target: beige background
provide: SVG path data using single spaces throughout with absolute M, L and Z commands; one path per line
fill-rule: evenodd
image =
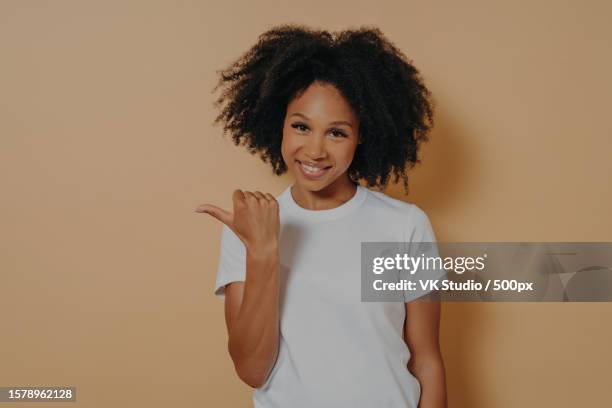
M 78 407 L 250 407 L 250 389 L 235 376 L 227 351 L 222 305 L 212 294 L 218 256 L 219 223 L 192 211 L 198 203 L 209 202 L 229 207 L 233 188 L 258 189 L 278 194 L 291 182 L 289 177 L 275 178 L 267 166 L 221 137 L 221 128 L 212 126 L 214 73 L 247 49 L 261 32 L 277 23 L 298 22 L 332 30 L 373 23 L 413 59 L 438 102 L 436 126 L 422 164 L 413 174 L 409 197 L 393 186 L 388 193 L 419 205 L 429 214 L 440 241 L 612 241 L 612 207 L 609 98 L 612 92 L 609 18 L 612 7 L 604 2 L 530 1 L 409 2 L 319 1 L 297 2 L 9 1 L 0 2 L 0 174 L 2 194 L 0 205 L 0 385 L 72 385 L 78 388 Z M 441 343 L 447 368 L 450 407 L 474 408 L 611 406 L 610 379 L 612 332 L 612 304 L 466 304 L 444 303 Z

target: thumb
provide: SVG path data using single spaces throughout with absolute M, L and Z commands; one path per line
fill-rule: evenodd
M 233 229 L 233 221 L 234 217 L 232 213 L 216 206 L 209 204 L 203 204 L 198 206 L 195 211 L 201 213 L 206 213 L 212 216 L 220 221 L 232 229 Z

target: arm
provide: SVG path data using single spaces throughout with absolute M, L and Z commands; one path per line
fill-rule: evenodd
M 268 193 L 235 190 L 233 194 L 233 213 L 210 204 L 201 204 L 195 211 L 209 214 L 228 226 L 243 243 L 246 250 L 245 280 L 227 284 L 225 290 L 225 315 L 228 334 L 228 349 L 238 375 L 243 381 L 252 387 L 259 388 L 265 383 L 276 361 L 279 345 L 279 255 L 278 251 L 279 233 L 279 206 L 274 197 Z
M 234 282 L 226 285 L 225 316 L 228 333 L 228 349 L 239 377 L 246 383 L 254 388 L 261 387 L 265 382 L 275 363 L 277 357 L 279 344 L 279 291 L 278 258 L 277 251 L 247 251 L 247 270 L 245 282 Z
M 419 408 L 447 408 L 445 369 L 439 346 L 440 301 L 436 299 L 436 294 L 429 294 L 420 299 L 406 303 L 406 322 L 404 332 L 404 338 L 412 355 L 407 368 L 419 381 L 422 389 Z

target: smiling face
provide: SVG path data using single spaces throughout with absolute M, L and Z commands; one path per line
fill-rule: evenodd
M 358 142 L 359 132 L 359 122 L 357 116 L 341 93 L 332 85 L 315 82 L 288 104 L 284 124 L 281 150 L 283 158 L 288 168 L 295 176 L 297 186 L 308 191 L 320 191 L 329 187 L 343 188 L 351 184 L 347 171 L 353 159 Z

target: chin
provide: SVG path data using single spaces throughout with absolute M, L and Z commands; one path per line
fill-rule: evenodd
M 296 184 L 301 188 L 306 191 L 316 192 L 320 192 L 325 190 L 331 187 L 339 181 L 340 175 L 334 174 L 328 174 L 325 178 L 318 180 L 312 180 L 299 175 L 295 179 Z
M 327 187 L 333 183 L 325 180 L 316 181 L 300 179 L 296 179 L 296 183 L 303 189 L 308 191 L 312 191 L 314 192 L 323 190 Z

